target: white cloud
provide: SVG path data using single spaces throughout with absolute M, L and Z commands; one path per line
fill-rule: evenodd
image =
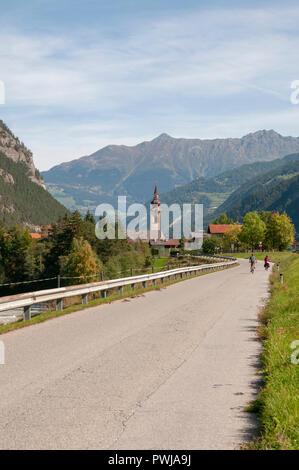
M 273 127 L 294 130 L 293 117 L 297 110 L 290 109 L 288 84 L 299 77 L 297 62 L 299 39 L 297 32 L 299 9 L 283 7 L 278 9 L 228 10 L 195 11 L 191 14 L 169 15 L 168 19 L 147 21 L 134 27 L 113 38 L 85 30 L 62 35 L 40 34 L 29 34 L 11 29 L 0 31 L 0 79 L 6 83 L 6 114 L 14 125 L 14 130 L 37 154 L 37 164 L 43 169 L 55 163 L 89 153 L 108 143 L 134 143 L 164 131 L 181 135 L 197 133 L 196 137 L 217 136 L 220 131 L 237 136 L 242 129 L 251 128 L 251 121 L 256 127 Z M 231 100 L 232 107 L 236 107 L 241 97 L 244 104 L 248 99 L 249 113 L 227 109 L 227 99 Z M 250 106 L 252 94 L 261 98 L 254 113 Z M 269 98 L 273 109 L 269 112 Z M 215 111 L 219 104 L 219 116 Z

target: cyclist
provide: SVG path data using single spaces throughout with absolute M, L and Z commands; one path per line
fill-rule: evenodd
M 255 258 L 254 253 L 252 253 L 249 259 L 250 266 L 250 270 L 253 274 L 255 268 L 256 260 L 256 256 Z
M 267 254 L 264 260 L 264 266 L 267 271 L 270 266 L 270 260 L 268 255 Z

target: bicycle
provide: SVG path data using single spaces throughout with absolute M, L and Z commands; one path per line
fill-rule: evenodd
M 270 269 L 270 264 L 269 263 L 265 263 L 265 265 L 264 266 L 266 271 L 268 271 L 269 267 Z

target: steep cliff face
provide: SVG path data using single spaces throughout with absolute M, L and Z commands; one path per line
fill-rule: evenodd
M 13 134 L 3 121 L 0 120 L 0 151 L 7 157 L 12 160 L 16 163 L 23 162 L 29 179 L 33 182 L 37 184 L 45 189 L 45 185 L 42 178 L 39 173 L 34 164 L 32 152 L 26 148 L 24 144 L 16 137 Z M 3 174 L 0 174 L 3 178 Z
M 14 136 L 4 123 L 0 120 L 0 223 L 3 222 L 6 226 L 10 226 L 19 223 L 28 227 L 32 230 L 38 229 L 40 225 L 56 222 L 58 218 L 63 216 L 66 212 L 66 208 L 62 205 L 49 194 L 38 171 L 34 166 L 32 154 L 18 138 Z

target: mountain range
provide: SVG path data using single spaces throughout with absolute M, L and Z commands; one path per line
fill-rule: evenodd
M 144 142 L 136 146 L 108 146 L 89 156 L 59 165 L 41 175 L 34 165 L 32 153 L 9 129 L 4 123 L 0 120 L 0 219 L 7 225 L 21 223 L 31 227 L 54 222 L 67 211 L 62 203 L 72 209 L 79 209 L 83 212 L 94 207 L 101 202 L 115 202 L 118 195 L 128 195 L 128 202 L 149 202 L 152 195 L 154 183 L 158 183 L 162 202 L 169 204 L 176 203 L 204 203 L 205 225 L 224 211 L 235 220 L 240 220 L 250 210 L 286 210 L 293 220 L 299 233 L 298 207 L 299 203 L 299 146 L 299 138 L 284 137 L 274 131 L 258 131 L 239 139 L 217 139 L 211 140 L 189 139 L 177 139 L 164 134 L 149 142 Z M 51 194 L 45 189 L 45 183 Z
M 283 136 L 272 130 L 263 130 L 252 133 L 240 138 L 215 139 L 211 140 L 176 138 L 163 134 L 151 141 L 143 142 L 135 146 L 110 145 L 88 156 L 58 165 L 42 173 L 47 188 L 54 197 L 70 209 L 78 209 L 84 212 L 88 209 L 92 209 L 102 202 L 111 202 L 115 203 L 118 195 L 126 195 L 129 202 L 144 202 L 149 200 L 152 195 L 154 184 L 157 183 L 160 193 L 164 193 L 201 177 L 212 178 L 228 170 L 247 164 L 259 161 L 268 162 L 291 153 L 299 152 L 299 138 Z M 222 203 L 234 188 L 230 188 L 224 195 L 222 187 L 213 199 L 212 206 L 215 208 Z

